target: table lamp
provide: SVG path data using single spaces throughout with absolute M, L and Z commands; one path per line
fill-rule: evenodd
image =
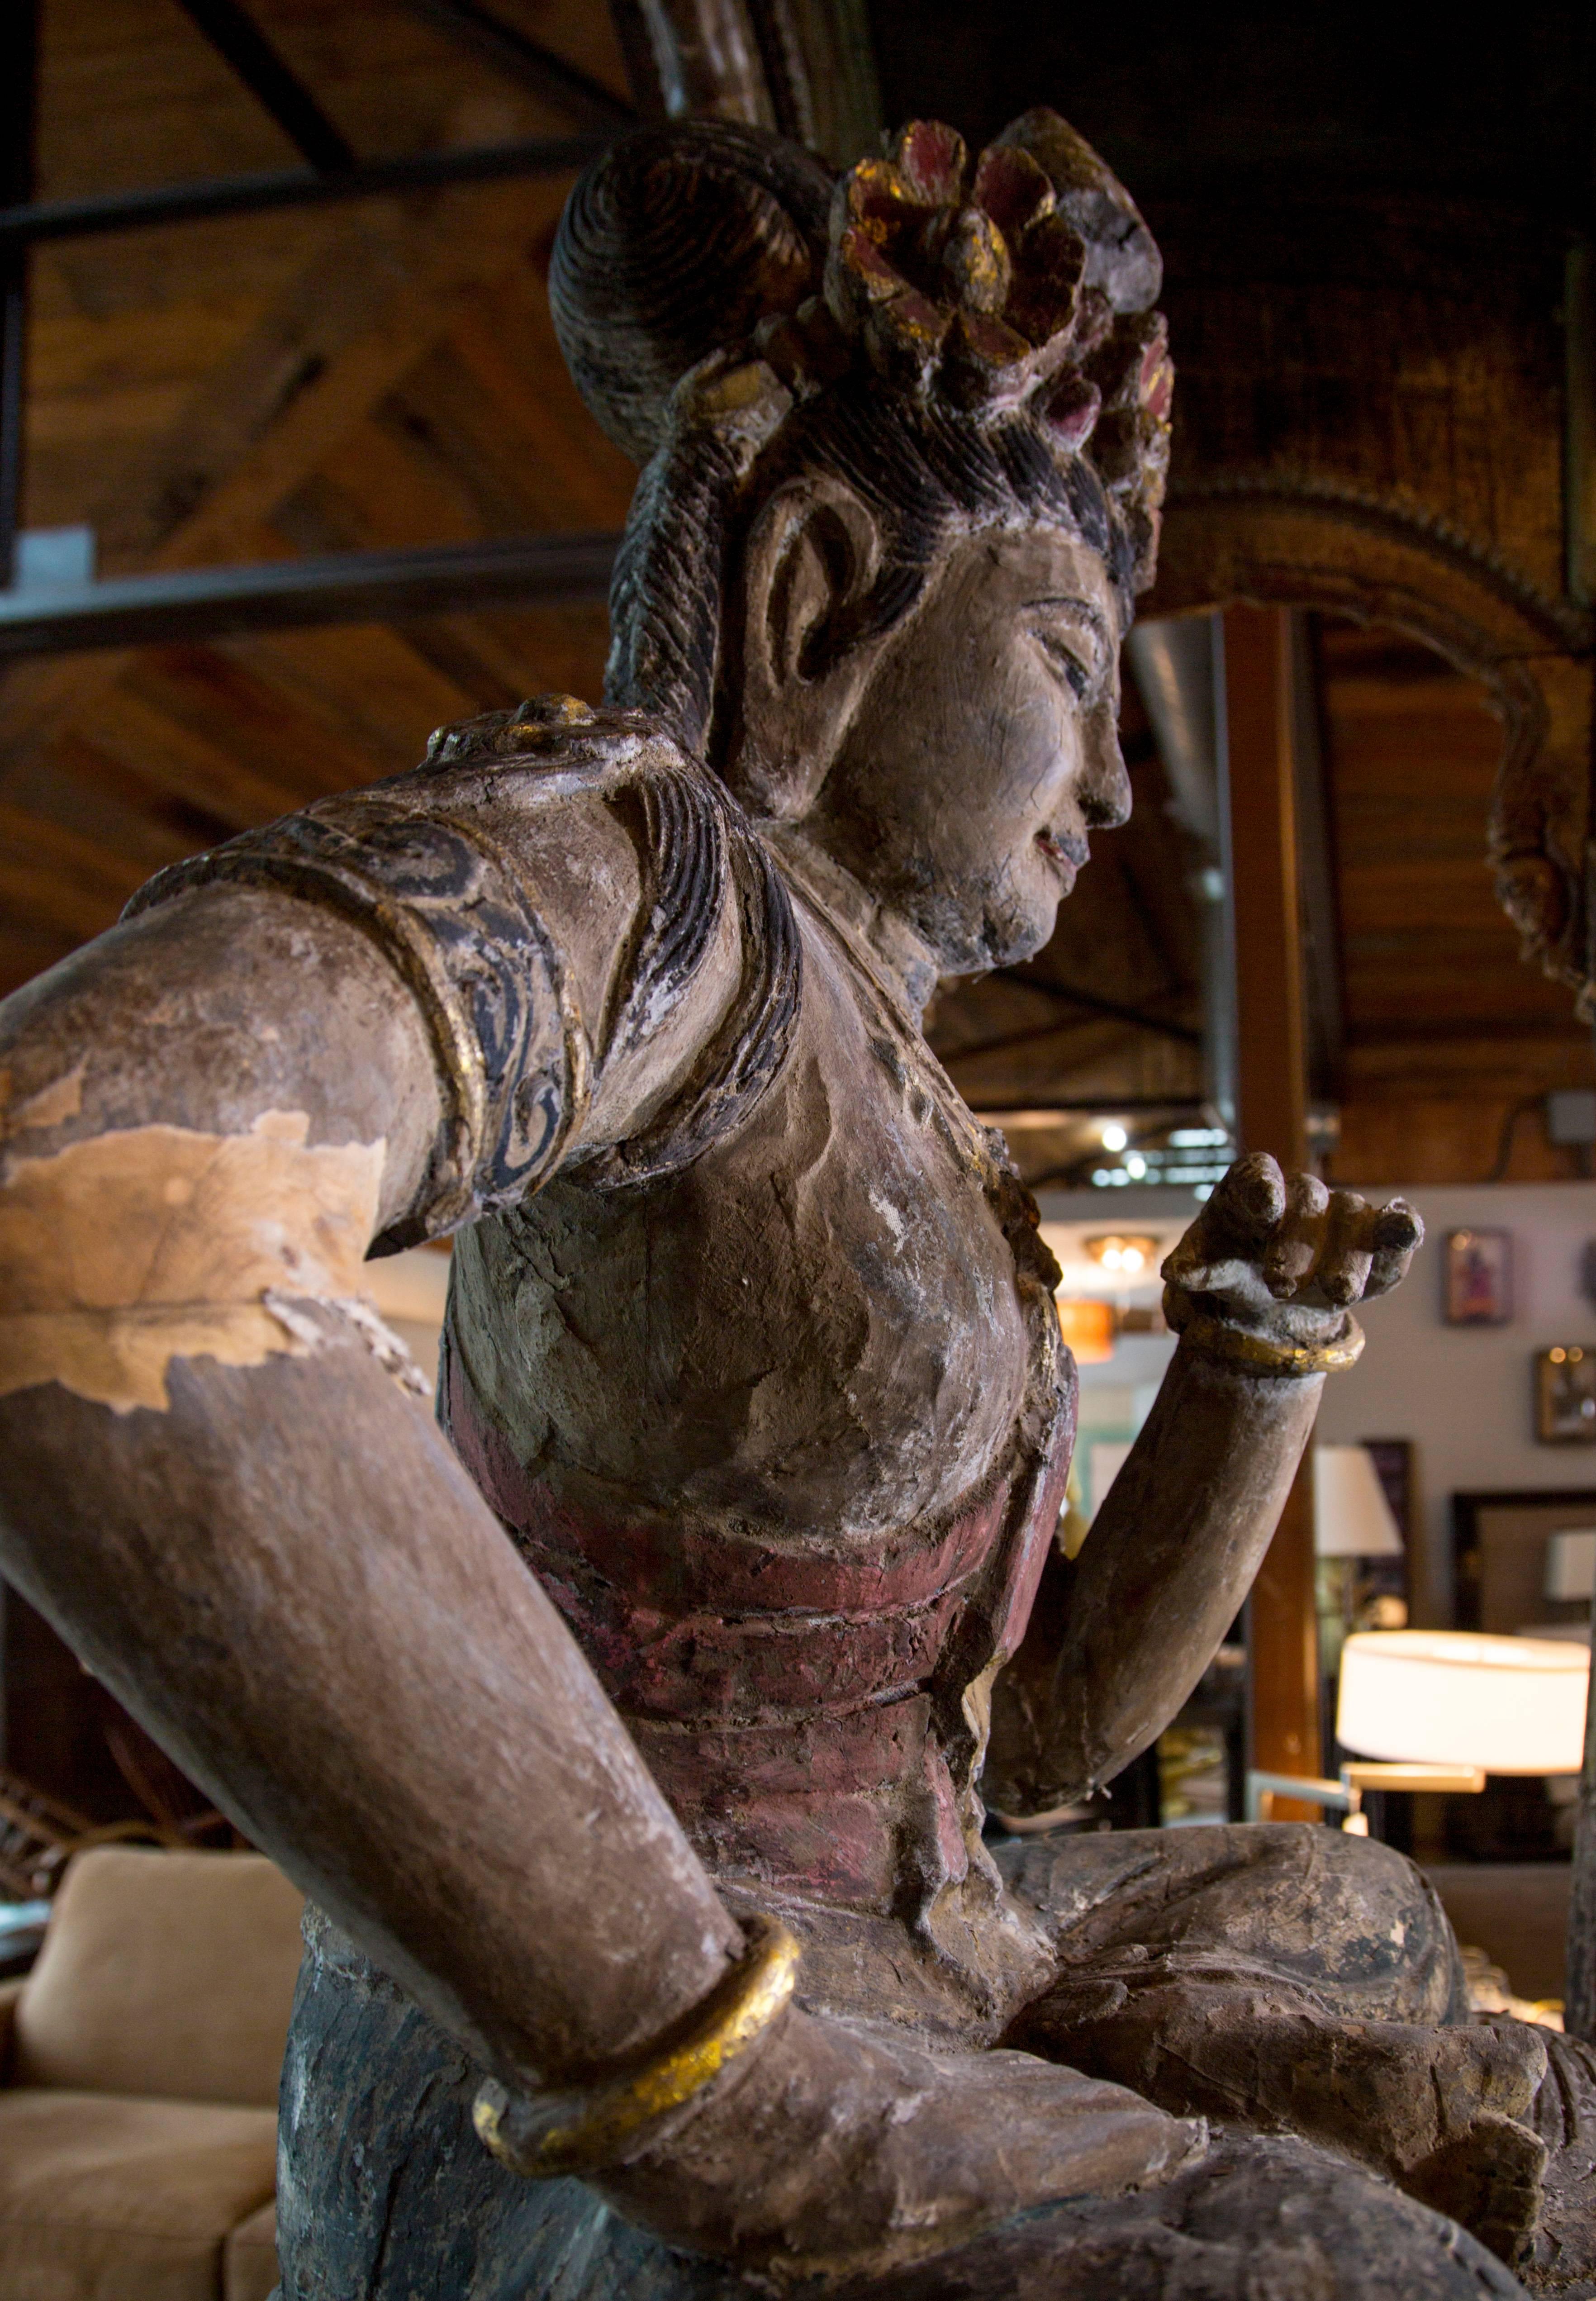
M 1540 1776 L 1576 1773 L 1582 1765 L 1591 1657 L 1589 1648 L 1561 1641 L 1433 1630 L 1356 1633 L 1346 1639 L 1341 1661 L 1336 1735 L 1342 1746 L 1373 1759 L 1453 1768 L 1475 1768 L 1494 1774 Z
M 1358 1604 L 1358 1560 L 1402 1555 L 1405 1546 L 1368 1449 L 1359 1444 L 1315 1445 L 1312 1455 L 1317 1601 L 1321 1627 L 1321 1664 L 1326 1672 L 1334 1673 L 1344 1638 L 1352 1627 Z
M 1268 1819 L 1274 1797 L 1286 1795 L 1346 1813 L 1343 1828 L 1367 1833 L 1361 1800 L 1369 1792 L 1479 1793 L 1488 1773 L 1539 1776 L 1578 1773 L 1583 1762 L 1590 1649 L 1562 1641 L 1431 1630 L 1352 1633 L 1342 1644 L 1335 1735 L 1341 1746 L 1358 1754 L 1341 1767 L 1339 1781 L 1288 1778 L 1253 1770 L 1248 1775 L 1248 1819 Z
M 1566 1529 L 1550 1535 L 1547 1543 L 1544 1596 L 1553 1601 L 1591 1602 L 1596 1584 L 1596 1529 Z

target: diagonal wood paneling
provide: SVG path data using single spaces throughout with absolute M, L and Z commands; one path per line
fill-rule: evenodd
M 41 251 L 33 264 L 27 522 L 94 526 L 103 573 L 620 524 L 633 473 L 582 410 L 554 345 L 543 276 L 565 182 L 509 182 L 322 213 L 215 222 Z M 338 629 L 18 665 L 0 684 L 0 804 L 8 807 L 13 854 L 0 890 L 0 985 L 7 988 L 113 920 L 127 893 L 160 864 L 313 798 L 412 765 L 432 726 L 550 684 L 595 693 L 602 676 L 604 619 L 590 609 L 438 617 L 394 630 Z M 62 0 L 46 9 L 40 193 L 54 197 L 283 163 L 282 138 L 167 0 Z M 349 10 L 327 0 L 275 0 L 261 21 L 362 154 L 549 131 L 560 118 L 394 4 Z M 605 13 L 564 2 L 505 13 L 622 94 L 625 85 Z

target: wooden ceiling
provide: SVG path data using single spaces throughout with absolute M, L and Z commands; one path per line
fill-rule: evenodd
M 176 226 L 42 247 L 31 258 L 24 519 L 28 527 L 92 526 L 103 576 L 325 552 L 616 528 L 634 473 L 582 411 L 554 346 L 543 278 L 567 179 L 548 178 Z M 11 989 L 104 928 L 155 868 L 308 800 L 409 766 L 434 725 L 547 688 L 597 695 L 606 633 L 601 608 L 489 611 L 20 663 L 0 681 L 0 991 Z M 1469 683 L 1395 637 L 1326 625 L 1317 645 L 1346 1008 L 1340 1172 L 1364 1181 L 1473 1179 L 1491 1170 L 1508 1114 L 1545 1087 L 1591 1084 L 1590 1044 L 1563 992 L 1522 968 L 1483 865 L 1485 813 L 1499 733 Z M 1200 995 L 1190 841 L 1170 815 L 1162 766 L 1132 691 L 1124 730 L 1138 806 L 1131 825 L 1106 836 L 1040 961 L 941 1000 L 935 1033 L 965 1092 L 982 1108 L 1166 1103 L 1176 1118 L 1201 1099 Z M 37 193 L 50 199 L 292 164 L 288 142 L 172 0 L 46 0 Z M 382 155 L 564 132 L 570 121 L 393 0 L 249 0 L 254 17 L 359 155 Z M 626 79 L 606 11 L 573 0 L 493 0 L 497 15 L 626 98 Z M 1514 1176 L 1575 1171 L 1530 1113 L 1508 1146 Z M 1019 1144 L 1034 1176 L 1066 1167 L 1086 1142 L 1081 1117 Z
M 1341 1137 L 1330 1173 L 1366 1183 L 1563 1179 L 1583 1172 L 1577 1151 L 1550 1144 L 1537 1103 L 1549 1091 L 1596 1085 L 1590 1033 L 1574 1019 L 1571 992 L 1519 961 L 1517 934 L 1494 899 L 1481 835 L 1501 751 L 1503 735 L 1479 685 L 1456 673 L 1441 657 L 1391 632 L 1330 622 L 1318 630 L 1319 680 L 1340 923 L 1346 1033 L 1339 1084 Z
M 181 225 L 39 249 L 31 264 L 24 515 L 28 527 L 93 526 L 102 575 L 293 556 L 303 552 L 616 527 L 624 516 L 633 473 L 582 410 L 554 346 L 544 285 L 547 252 L 569 178 Z M 0 686 L 0 984 L 8 990 L 111 923 L 130 893 L 157 866 L 313 799 L 414 765 L 432 726 L 549 687 L 597 694 L 606 635 L 600 608 L 488 614 L 51 659 L 15 667 Z M 38 195 L 52 197 L 291 164 L 297 155 L 172 0 L 58 0 L 45 9 Z M 277 0 L 258 19 L 358 152 L 385 153 L 559 131 L 568 124 L 397 5 Z M 605 13 L 570 3 L 501 11 L 624 96 L 624 77 Z

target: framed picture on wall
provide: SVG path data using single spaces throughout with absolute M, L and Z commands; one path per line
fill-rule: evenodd
M 1535 1435 L 1541 1443 L 1562 1444 L 1596 1444 L 1596 1351 L 1578 1345 L 1557 1345 L 1535 1354 Z
M 1508 1323 L 1512 1316 L 1512 1240 L 1510 1232 L 1500 1229 L 1465 1228 L 1448 1233 L 1446 1243 L 1443 1308 L 1446 1323 L 1455 1326 L 1498 1326 Z
M 1554 1564 L 1556 1537 L 1596 1528 L 1596 1485 L 1578 1488 L 1459 1491 L 1452 1495 L 1455 1575 L 1455 1627 L 1509 1636 L 1527 1630 L 1566 1636 L 1571 1627 L 1589 1623 L 1591 1598 L 1568 1594 Z

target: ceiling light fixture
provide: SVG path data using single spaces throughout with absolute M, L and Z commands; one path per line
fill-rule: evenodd
M 1127 1279 L 1137 1279 L 1157 1256 L 1159 1242 L 1153 1236 L 1142 1234 L 1127 1235 L 1116 1234 L 1088 1238 L 1084 1242 L 1084 1252 L 1105 1271 Z

